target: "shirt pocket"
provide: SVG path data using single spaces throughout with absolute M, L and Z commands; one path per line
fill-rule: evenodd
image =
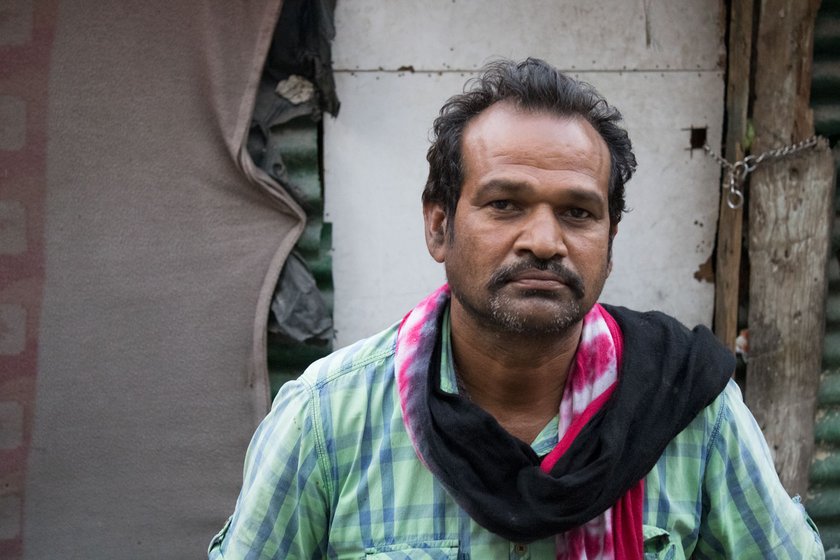
M 366 560 L 457 560 L 458 556 L 459 544 L 458 540 L 435 540 L 418 543 L 398 543 L 368 548 L 365 556 Z
M 683 555 L 677 555 L 678 551 L 676 544 L 672 542 L 669 532 L 667 530 L 654 526 L 642 525 L 644 560 L 684 560 Z

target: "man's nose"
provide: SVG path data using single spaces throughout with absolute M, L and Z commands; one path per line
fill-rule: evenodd
M 533 211 L 524 222 L 523 227 L 515 245 L 516 253 L 529 252 L 540 259 L 546 260 L 557 257 L 564 257 L 568 254 L 565 242 L 565 233 L 561 223 L 552 208 L 538 208 Z

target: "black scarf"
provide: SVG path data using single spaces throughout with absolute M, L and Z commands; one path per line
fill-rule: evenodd
M 569 448 L 547 475 L 540 470 L 540 457 L 525 443 L 506 432 L 491 415 L 461 396 L 440 390 L 440 343 L 429 360 L 426 406 L 417 406 L 415 445 L 423 461 L 457 502 L 479 525 L 513 542 L 532 542 L 582 525 L 608 509 L 651 470 L 670 441 L 722 392 L 735 368 L 734 356 L 703 325 L 689 330 L 674 319 L 658 312 L 639 313 L 620 307 L 604 306 L 617 322 L 623 334 L 623 352 L 617 386 L 611 397 L 583 428 Z

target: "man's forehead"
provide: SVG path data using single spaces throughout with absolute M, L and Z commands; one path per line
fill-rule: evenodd
M 544 110 L 523 109 L 509 102 L 497 102 L 474 117 L 465 127 L 462 139 L 461 151 L 465 172 L 469 171 L 470 159 L 492 159 L 503 162 L 506 158 L 523 164 L 554 165 L 561 166 L 573 160 L 578 163 L 587 161 L 593 173 L 598 174 L 610 163 L 610 155 L 606 142 L 584 116 L 576 114 L 559 114 Z

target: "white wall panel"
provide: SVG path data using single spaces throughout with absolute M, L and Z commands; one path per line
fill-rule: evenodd
M 475 69 L 488 57 L 499 56 L 513 57 L 536 56 L 552 60 L 560 67 L 570 69 L 715 69 L 721 60 L 720 2 L 715 0 L 429 0 L 422 2 L 414 0 L 344 0 L 337 3 L 338 34 L 335 41 L 334 60 L 336 69 L 394 69 L 410 65 L 418 70 Z
M 338 118 L 326 120 L 324 149 L 326 220 L 333 222 L 335 315 L 339 346 L 381 329 L 401 317 L 416 302 L 444 280 L 443 269 L 427 255 L 423 238 L 420 196 L 427 171 L 425 156 L 431 124 L 445 98 L 460 91 L 474 69 L 493 56 L 540 56 L 590 82 L 623 111 L 639 162 L 638 173 L 628 185 L 628 202 L 633 211 L 622 221 L 614 250 L 614 270 L 601 300 L 641 309 L 660 309 L 674 314 L 687 323 L 711 323 L 714 285 L 694 279 L 694 273 L 711 255 L 716 229 L 719 169 L 701 150 L 689 150 L 690 127 L 707 127 L 712 146 L 720 143 L 723 112 L 723 76 L 719 66 L 721 43 L 718 2 L 592 1 L 581 7 L 566 1 L 483 1 L 379 2 L 355 0 L 338 3 L 335 51 L 337 89 L 343 105 Z M 412 65 L 414 72 L 395 69 Z

